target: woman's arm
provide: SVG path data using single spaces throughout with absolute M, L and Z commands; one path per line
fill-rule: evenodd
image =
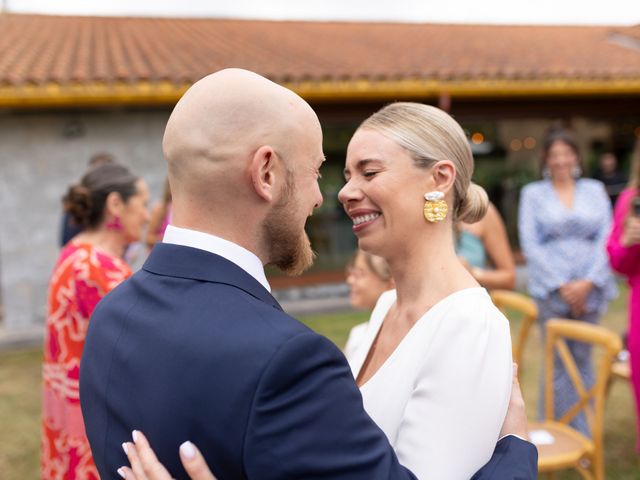
M 520 244 L 526 260 L 531 280 L 541 287 L 548 293 L 556 290 L 566 282 L 549 259 L 549 252 L 542 241 L 541 222 L 537 221 L 538 212 L 544 214 L 544 209 L 550 207 L 544 203 L 553 201 L 547 198 L 539 198 L 541 191 L 535 184 L 529 184 L 522 189 L 519 208 L 518 225 Z
M 606 251 L 606 241 L 610 230 L 611 218 L 611 206 L 610 201 L 602 183 L 590 180 L 588 186 L 591 190 L 588 195 L 589 209 L 600 219 L 596 223 L 598 228 L 597 233 L 591 242 L 591 253 L 582 262 L 587 262 L 588 268 L 584 277 L 568 282 L 560 288 L 560 294 L 564 301 L 569 305 L 574 316 L 581 316 L 585 313 L 588 296 L 594 287 L 604 289 L 611 280 L 611 271 Z
M 490 269 L 472 268 L 471 271 L 476 280 L 484 287 L 488 289 L 513 289 L 515 285 L 515 281 L 516 275 L 514 258 L 509 243 L 504 223 L 498 211 L 491 202 L 484 218 L 480 221 L 481 237 L 483 243 L 486 251 L 494 266 L 494 269 Z
M 598 212 L 600 219 L 598 226 L 598 232 L 593 241 L 593 253 L 589 258 L 584 260 L 589 262 L 589 268 L 585 280 L 591 281 L 595 287 L 604 288 L 611 279 L 611 270 L 609 260 L 606 253 L 606 248 L 607 238 L 610 232 L 612 212 L 611 211 L 611 203 L 603 184 L 597 182 L 593 192 L 589 199 L 589 205 L 592 210 Z
M 626 189 L 619 197 L 615 206 L 612 226 L 608 237 L 606 246 L 611 266 L 616 271 L 624 275 L 629 276 L 640 271 L 640 245 L 635 245 L 625 246 L 622 239 L 630 208 L 630 204 L 636 193 L 634 189 Z

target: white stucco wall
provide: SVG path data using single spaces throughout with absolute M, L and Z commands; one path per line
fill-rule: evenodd
M 3 305 L 4 315 L 0 328 L 9 331 L 27 330 L 44 322 L 47 282 L 58 254 L 61 214 L 61 198 L 70 184 L 78 181 L 85 170 L 88 160 L 93 154 L 103 151 L 111 153 L 149 183 L 153 202 L 160 197 L 166 170 L 161 149 L 162 135 L 170 110 L 163 111 L 48 113 L 0 113 L 0 300 Z

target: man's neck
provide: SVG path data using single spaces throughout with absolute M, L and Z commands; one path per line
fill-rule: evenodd
M 263 262 L 256 253 L 238 243 L 218 235 L 193 229 L 181 227 L 172 224 L 167 226 L 163 240 L 163 243 L 167 243 L 191 247 L 210 252 L 223 257 L 237 265 L 251 275 L 269 291 L 271 290 L 264 273 Z

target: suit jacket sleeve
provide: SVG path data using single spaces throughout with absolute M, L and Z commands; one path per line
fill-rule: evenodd
M 531 443 L 523 440 L 513 435 L 509 435 L 501 439 L 497 444 L 492 457 L 486 465 L 472 477 L 472 480 L 533 480 L 537 479 L 537 469 L 538 455 L 536 447 Z
M 246 433 L 243 455 L 246 474 L 249 479 L 276 480 L 309 478 L 320 479 L 370 480 L 374 479 L 416 479 L 413 474 L 400 465 L 394 452 L 384 434 L 364 411 L 361 396 L 344 356 L 328 339 L 313 333 L 302 333 L 285 342 L 273 356 L 265 368 L 256 391 Z

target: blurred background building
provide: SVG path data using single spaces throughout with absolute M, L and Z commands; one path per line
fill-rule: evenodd
M 613 150 L 624 165 L 640 132 L 640 26 L 523 26 L 350 22 L 272 21 L 213 19 L 54 16 L 0 13 L 0 293 L 4 330 L 18 331 L 43 323 L 47 279 L 57 255 L 61 213 L 61 197 L 69 184 L 80 177 L 90 157 L 97 152 L 110 152 L 149 182 L 155 199 L 160 196 L 166 171 L 160 147 L 164 126 L 175 102 L 194 81 L 225 66 L 251 69 L 298 92 L 316 109 L 324 128 L 326 158 L 321 185 L 326 200 L 319 212 L 309 219 L 307 229 L 320 258 L 313 270 L 295 282 L 314 283 L 342 278 L 344 263 L 356 245 L 351 226 L 338 203 L 346 143 L 361 120 L 385 104 L 398 99 L 430 103 L 449 111 L 466 129 L 477 163 L 475 181 L 483 185 L 506 219 L 513 247 L 517 247 L 515 214 L 520 187 L 538 176 L 539 143 L 547 127 L 564 124 L 576 133 L 587 168 L 595 168 L 600 153 Z M 276 288 L 292 282 L 272 272 L 272 283 Z

